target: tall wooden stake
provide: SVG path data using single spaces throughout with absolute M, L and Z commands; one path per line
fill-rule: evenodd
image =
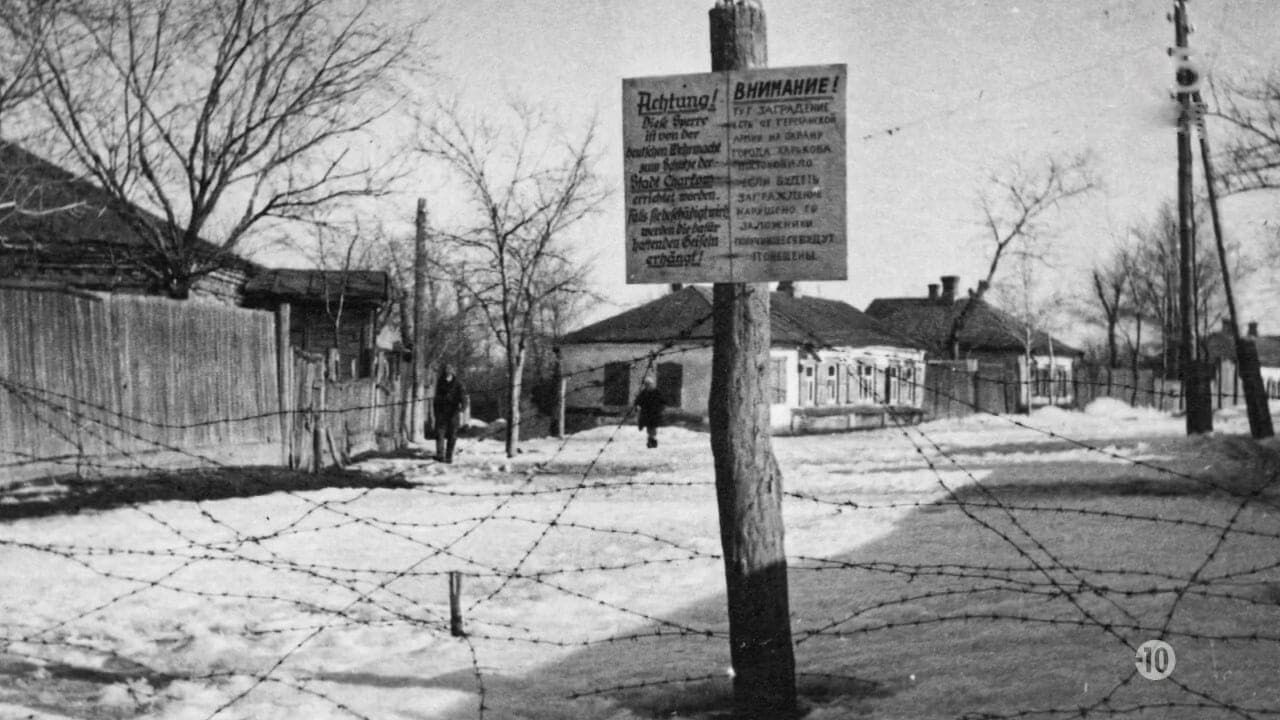
M 426 353 L 425 300 L 427 280 L 427 255 L 426 240 L 427 211 L 425 198 L 418 198 L 415 218 L 415 246 L 413 308 L 413 333 L 412 376 L 413 380 L 409 438 L 415 440 L 425 437 L 425 417 Z
M 767 373 L 771 340 L 768 284 L 716 283 L 713 289 L 713 351 L 709 414 L 720 527 L 726 579 L 735 708 L 739 716 L 777 718 L 792 715 L 797 709 L 782 514 L 781 474 L 771 448 Z M 767 65 L 765 15 L 760 5 L 721 0 L 710 11 L 712 71 L 743 70 Z
M 1213 166 L 1205 127 L 1202 118 L 1198 124 L 1199 144 L 1209 206 L 1230 320 L 1232 341 L 1236 352 L 1237 372 L 1244 390 L 1247 413 L 1252 437 L 1259 439 L 1272 437 L 1274 433 L 1265 386 L 1260 370 L 1260 363 L 1255 342 L 1252 338 L 1241 338 L 1240 325 L 1233 292 L 1218 207 Z M 1192 98 L 1198 108 L 1202 105 L 1200 93 L 1196 92 Z
M 1192 183 L 1192 155 L 1190 131 L 1191 96 L 1189 92 L 1178 92 L 1180 108 L 1177 137 L 1178 174 L 1179 272 L 1179 319 L 1180 323 L 1179 372 L 1185 408 L 1186 430 L 1189 435 L 1212 431 L 1212 402 L 1204 383 L 1205 375 L 1194 346 L 1193 335 L 1193 278 L 1192 274 L 1193 222 L 1194 201 Z M 1174 24 L 1175 28 L 1175 43 L 1178 48 L 1187 48 L 1187 26 L 1185 0 L 1175 0 Z

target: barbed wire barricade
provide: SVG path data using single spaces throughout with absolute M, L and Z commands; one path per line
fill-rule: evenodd
M 87 701 L 144 711 L 174 703 L 201 717 L 255 717 L 284 706 L 312 715 L 369 718 L 392 716 L 399 685 L 438 699 L 442 716 L 508 717 L 534 702 L 549 716 L 613 716 L 620 705 L 640 715 L 718 713 L 731 693 L 720 549 L 707 443 L 695 435 L 646 455 L 621 450 L 630 412 L 610 426 L 538 443 L 538 451 L 511 460 L 481 447 L 449 469 L 420 459 L 374 460 L 366 482 L 264 480 L 251 497 L 220 486 L 251 471 L 221 458 L 161 442 L 148 431 L 165 423 L 113 412 L 63 391 L 0 377 L 0 390 L 54 434 L 72 417 L 80 434 L 115 449 L 134 479 L 111 480 L 123 463 L 97 466 L 94 457 L 13 457 L 4 463 L 57 463 L 68 475 L 9 488 L 3 495 L 0 561 L 13 582 L 0 637 L 0 655 L 35 669 L 10 695 L 21 701 L 25 687 L 56 687 L 70 667 L 95 668 L 101 689 Z M 1276 717 L 1280 702 L 1270 678 L 1280 663 L 1277 464 L 1269 450 L 1244 441 L 1168 440 L 1165 446 L 1077 437 L 1027 415 L 989 414 L 979 424 L 911 424 L 890 413 L 886 430 L 774 441 L 783 455 L 798 684 L 807 707 L 838 712 L 886 707 L 914 717 Z M 1135 659 L 1151 640 L 1167 643 L 1178 659 L 1172 675 L 1153 681 Z M 120 489 L 114 500 L 76 504 L 77 474 Z M 130 482 L 180 483 L 183 471 L 206 477 L 168 495 L 129 494 Z M 644 368 L 690 347 L 672 343 L 634 358 Z M 145 449 L 186 457 L 193 469 L 172 472 Z M 198 421 L 212 424 L 261 421 L 258 415 Z

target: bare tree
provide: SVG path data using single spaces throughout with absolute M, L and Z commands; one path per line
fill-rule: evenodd
M 1210 115 L 1224 120 L 1231 132 L 1218 173 L 1224 194 L 1260 190 L 1280 189 L 1280 68 L 1267 75 L 1239 81 L 1226 81 L 1214 94 L 1219 108 Z
M 1107 366 L 1112 369 L 1120 366 L 1118 338 L 1121 320 L 1133 309 L 1133 264 L 1128 248 L 1118 243 L 1106 257 L 1098 262 L 1091 271 L 1092 300 L 1096 302 L 1096 308 L 1100 313 L 1099 319 L 1106 332 Z
M 540 313 L 564 297 L 585 292 L 587 265 L 570 255 L 565 233 L 597 209 L 608 194 L 597 175 L 596 123 L 592 123 L 580 137 L 572 137 L 538 110 L 519 104 L 511 105 L 509 122 L 466 116 L 457 105 L 437 107 L 432 119 L 421 122 L 421 152 L 441 161 L 464 182 L 473 221 L 450 234 L 452 276 L 483 315 L 505 356 L 507 406 L 506 453 L 513 456 L 518 445 L 523 374 L 530 347 L 538 335 Z
M 103 0 L 61 15 L 56 29 L 39 40 L 43 105 L 61 141 L 96 182 L 121 201 L 125 219 L 149 247 L 144 267 L 157 285 L 174 297 L 186 297 L 194 280 L 220 267 L 250 230 L 266 222 L 305 219 L 345 198 L 378 193 L 382 188 L 375 163 L 350 149 L 396 101 L 396 75 L 410 55 L 417 27 L 411 23 L 384 24 L 374 21 L 368 1 L 353 6 L 333 0 Z M 211 246 L 200 239 L 219 226 L 225 228 Z M 134 208 L 137 202 L 160 216 Z M 87 49 L 94 62 L 80 61 Z
M 1005 273 L 1005 279 L 990 288 L 999 296 L 999 311 L 989 313 L 988 318 L 998 328 L 1016 341 L 1022 348 L 1025 371 L 1023 404 L 1029 409 L 1036 387 L 1039 356 L 1047 354 L 1049 358 L 1049 390 L 1046 396 L 1055 403 L 1055 386 L 1052 382 L 1056 368 L 1056 348 L 1051 334 L 1063 304 L 1062 294 L 1052 287 L 1046 292 L 1042 276 L 1047 268 L 1044 258 L 1037 253 L 1027 253 L 1019 250 L 1011 253 L 1012 273 Z
M 1179 271 L 1178 230 L 1176 209 L 1172 203 L 1167 202 L 1162 204 L 1150 222 L 1135 227 L 1130 231 L 1134 241 L 1127 254 L 1133 304 L 1131 312 L 1154 321 L 1159 334 L 1161 363 L 1167 378 L 1176 376 L 1180 319 L 1178 299 Z M 1196 343 L 1220 323 L 1226 312 L 1221 268 L 1213 244 L 1209 242 L 1196 242 L 1192 258 L 1193 326 Z M 1232 243 L 1227 246 L 1227 256 L 1235 262 L 1230 270 L 1234 278 L 1246 277 L 1250 269 L 1241 260 L 1239 244 Z M 1199 228 L 1206 227 L 1198 207 L 1193 228 L 1195 238 L 1200 238 Z
M 1002 258 L 1016 252 L 1026 258 L 1041 257 L 1044 249 L 1040 244 L 1052 235 L 1047 215 L 1064 201 L 1094 190 L 1098 184 L 1093 173 L 1091 156 L 1086 153 L 1065 160 L 1050 155 L 1030 168 L 1018 163 L 990 177 L 988 188 L 979 194 L 979 205 L 989 242 L 988 270 L 984 282 L 980 282 L 976 293 L 953 318 L 946 342 L 953 359 L 960 359 L 959 337 L 972 309 L 996 277 Z
M 39 50 L 52 22 L 56 3 L 33 0 L 0 0 L 0 131 L 4 128 L 3 121 L 10 111 L 39 93 L 41 76 L 38 70 Z

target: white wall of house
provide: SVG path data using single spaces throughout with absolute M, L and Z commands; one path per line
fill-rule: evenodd
M 706 417 L 710 385 L 711 351 L 710 346 L 696 345 L 666 348 L 662 344 L 624 343 L 600 343 L 585 345 L 567 345 L 560 348 L 561 373 L 565 378 L 565 404 L 568 409 L 596 409 L 612 411 L 623 411 L 632 404 L 647 371 L 657 376 L 663 364 L 678 364 L 682 367 L 678 405 L 667 408 L 700 417 Z
M 791 429 L 793 410 L 800 408 L 871 408 L 881 405 L 918 408 L 922 405 L 925 365 L 923 351 L 879 346 L 862 348 L 839 348 L 821 351 L 817 355 L 794 348 L 774 347 L 770 353 L 769 383 L 771 426 L 776 430 Z M 671 371 L 662 371 L 663 364 L 680 364 L 679 403 L 668 409 L 706 420 L 711 382 L 711 348 L 701 344 L 665 349 L 659 344 L 603 344 L 567 345 L 561 348 L 561 367 L 565 380 L 567 409 L 623 412 L 634 400 L 646 371 L 652 372 L 663 385 L 664 376 L 670 384 Z

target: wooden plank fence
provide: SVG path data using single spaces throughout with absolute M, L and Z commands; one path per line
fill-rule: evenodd
M 82 476 L 127 470 L 135 471 L 216 461 L 235 445 L 237 458 L 281 458 L 274 342 L 275 320 L 273 314 L 208 303 L 172 301 L 154 297 L 98 294 L 47 287 L 0 287 L 0 483 L 50 475 L 74 474 Z
M 34 283 L 0 284 L 0 487 L 36 478 L 59 476 L 91 477 L 221 463 L 314 466 L 316 426 L 321 429 L 321 466 L 348 459 L 362 451 L 394 448 L 405 435 L 405 392 L 400 361 L 379 354 L 374 377 L 334 382 L 323 358 L 300 354 L 288 347 L 288 309 L 278 314 L 211 303 L 142 296 L 93 293 Z
M 333 364 L 324 357 L 294 349 L 294 420 L 289 452 L 289 466 L 296 468 L 312 468 L 345 463 L 359 454 L 373 451 L 386 452 L 401 446 L 406 438 L 405 428 L 407 383 L 403 382 L 404 366 L 386 353 L 375 354 L 372 377 L 334 381 L 330 369 Z

